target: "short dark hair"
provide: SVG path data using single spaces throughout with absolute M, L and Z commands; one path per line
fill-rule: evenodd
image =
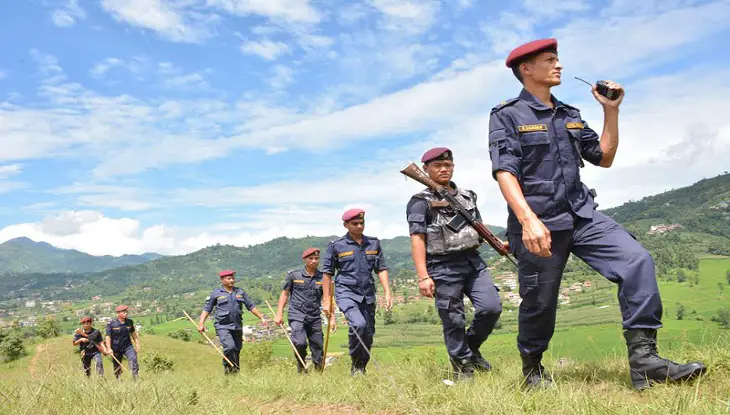
M 512 64 L 512 71 L 514 75 L 518 80 L 519 82 L 523 84 L 524 80 L 521 73 L 520 74 L 519 68 L 522 63 L 534 61 L 535 58 L 539 55 L 546 52 L 553 53 L 557 54 L 557 48 L 547 48 L 545 49 L 539 50 L 532 53 L 524 56 L 517 61 Z

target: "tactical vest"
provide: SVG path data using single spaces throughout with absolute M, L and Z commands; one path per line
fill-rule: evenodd
M 480 245 L 480 238 L 477 232 L 465 221 L 461 217 L 446 201 L 439 198 L 428 188 L 413 196 L 428 201 L 430 220 L 427 224 L 426 249 L 428 255 L 443 255 L 476 248 Z M 471 191 L 458 188 L 456 198 L 471 214 L 476 215 L 476 195 Z

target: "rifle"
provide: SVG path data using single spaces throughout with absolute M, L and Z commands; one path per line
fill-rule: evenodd
M 464 220 L 477 232 L 479 236 L 487 242 L 496 252 L 505 257 L 517 267 L 516 261 L 509 255 L 508 250 L 499 238 L 498 238 L 480 221 L 473 215 L 449 192 L 447 187 L 439 184 L 434 181 L 414 163 L 411 163 L 399 172 L 413 179 L 427 187 L 436 193 L 450 205 L 459 215 Z

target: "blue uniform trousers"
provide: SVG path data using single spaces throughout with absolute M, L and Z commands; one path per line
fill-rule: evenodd
M 222 359 L 223 368 L 225 373 L 238 372 L 240 368 L 240 354 L 243 345 L 242 334 L 242 330 L 217 328 L 216 332 L 219 338 L 224 354 L 234 365 L 232 368 L 225 359 Z
M 364 365 L 368 363 L 370 358 L 369 353 L 372 345 L 375 332 L 375 313 L 376 303 L 368 304 L 365 300 L 359 302 L 347 297 L 341 297 L 336 299 L 337 304 L 340 309 L 344 313 L 349 325 L 349 353 L 352 358 Z M 357 338 L 358 334 L 362 342 Z
M 91 376 L 91 361 L 94 360 L 95 364 L 96 373 L 101 376 L 105 375 L 104 374 L 104 369 L 102 357 L 102 353 L 96 353 L 92 354 L 84 354 L 81 359 L 83 368 L 86 376 Z
M 113 363 L 114 373 L 117 378 L 121 377 L 122 370 L 121 366 L 116 361 L 122 362 L 122 358 L 126 357 L 128 364 L 129 370 L 131 371 L 134 378 L 138 378 L 139 364 L 138 366 L 137 354 L 133 346 L 129 344 L 124 350 L 118 351 L 113 351 L 113 354 L 116 359 Z
M 524 354 L 540 354 L 545 351 L 554 332 L 558 294 L 563 271 L 570 252 L 580 258 L 611 282 L 618 284 L 618 300 L 625 329 L 649 328 L 656 329 L 661 327 L 662 305 L 655 274 L 654 262 L 648 251 L 628 232 L 612 219 L 595 210 L 593 219 L 576 219 L 574 229 L 551 232 L 552 244 L 552 257 L 544 258 L 530 253 L 523 243 L 521 234 L 508 234 L 510 246 L 518 260 L 519 268 L 518 277 L 522 302 L 519 309 L 517 342 L 519 351 Z
M 315 318 L 306 316 L 305 321 L 294 321 L 290 320 L 289 324 L 291 328 L 291 339 L 302 359 L 305 359 L 307 354 L 307 339 L 312 355 L 312 362 L 318 365 L 322 362 L 323 344 L 322 321 L 319 316 Z
M 471 358 L 473 351 L 477 352 L 482 344 L 491 333 L 502 311 L 501 299 L 486 267 L 478 271 L 474 267 L 465 265 L 464 279 L 435 279 L 435 302 L 442 324 L 445 343 L 449 356 L 453 359 L 464 359 Z M 470 299 L 475 310 L 473 322 L 467 331 L 464 309 L 464 294 Z

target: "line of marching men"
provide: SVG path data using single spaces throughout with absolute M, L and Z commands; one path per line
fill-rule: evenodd
M 625 228 L 597 210 L 596 193 L 579 179 L 583 161 L 605 168 L 612 166 L 618 146 L 618 109 L 626 93 L 621 85 L 608 81 L 592 87 L 592 94 L 604 111 L 604 124 L 600 137 L 583 119 L 578 109 L 553 97 L 551 88 L 561 84 L 561 68 L 556 39 L 541 39 L 515 48 L 504 62 L 523 86 L 519 95 L 496 106 L 490 113 L 488 139 L 492 173 L 508 206 L 507 239 L 504 244 L 517 259 L 520 298 L 517 342 L 525 385 L 529 388 L 549 388 L 554 381 L 541 362 L 554 332 L 558 295 L 563 271 L 570 254 L 576 255 L 617 286 L 632 385 L 640 391 L 655 382 L 684 381 L 706 372 L 703 362 L 676 363 L 657 354 L 657 330 L 662 327 L 662 306 L 652 256 Z M 434 299 L 442 324 L 445 344 L 456 380 L 473 378 L 475 371 L 490 371 L 493 365 L 481 356 L 480 348 L 490 335 L 502 311 L 501 299 L 478 249 L 483 239 L 441 195 L 428 187 L 410 198 L 405 211 L 411 240 L 411 252 L 421 295 Z M 376 289 L 374 273 L 382 286 L 386 309 L 391 309 L 393 300 L 383 251 L 378 238 L 364 235 L 365 211 L 351 208 L 340 217 L 348 233 L 328 244 L 318 271 L 320 252 L 313 248 L 302 252 L 303 268 L 289 272 L 278 302 L 275 324 L 282 325 L 284 305 L 288 302 L 293 345 L 299 357 L 305 356 L 308 339 L 314 366 L 322 369 L 322 323 L 319 310 L 330 320 L 329 329 L 336 328 L 331 309 L 333 276 L 335 302 L 348 321 L 352 376 L 365 375 L 375 332 Z M 242 315 L 244 306 L 263 321 L 263 316 L 242 288 L 235 286 L 235 271 L 220 272 L 221 285 L 206 300 L 197 330 L 204 332 L 204 321 L 214 312 L 216 331 L 224 348 L 226 373 L 237 372 L 242 340 Z M 432 181 L 448 191 L 473 216 L 481 221 L 476 193 L 452 182 L 455 166 L 452 150 L 439 146 L 422 154 L 423 169 Z M 107 327 L 107 349 L 111 348 L 114 356 L 137 361 L 126 335 L 137 336 L 122 316 Z M 463 296 L 470 298 L 475 318 L 467 329 Z

